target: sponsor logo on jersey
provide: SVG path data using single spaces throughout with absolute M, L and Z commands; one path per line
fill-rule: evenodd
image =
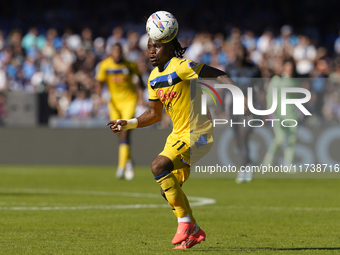
M 157 92 L 159 99 L 161 102 L 165 102 L 166 100 L 170 101 L 172 99 L 177 98 L 178 95 L 176 91 L 170 91 L 169 88 L 167 92 L 163 92 L 165 91 L 163 89 L 159 89 Z

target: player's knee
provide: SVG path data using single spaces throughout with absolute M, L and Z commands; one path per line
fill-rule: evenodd
M 151 167 L 152 172 L 155 177 L 161 176 L 165 176 L 166 174 L 164 173 L 171 173 L 171 172 L 174 168 L 174 166 L 172 162 L 169 158 L 165 156 L 160 155 L 152 162 Z
M 151 166 L 151 170 L 155 177 L 156 176 L 157 176 L 161 174 L 165 171 L 164 168 L 164 164 L 159 160 L 155 159 L 152 163 Z

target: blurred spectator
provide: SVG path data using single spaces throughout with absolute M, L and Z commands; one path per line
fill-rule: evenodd
M 27 84 L 27 80 L 25 78 L 23 70 L 20 68 L 16 73 L 15 79 L 11 79 L 9 82 L 9 89 L 12 91 L 25 91 L 25 89 Z
M 185 57 L 192 60 L 197 62 L 199 61 L 201 56 L 204 52 L 204 44 L 206 40 L 204 34 L 202 33 L 198 33 L 193 40 L 192 44 L 190 45 L 185 53 Z
M 4 49 L 5 45 L 5 41 L 4 37 L 3 32 L 4 31 L 0 30 L 0 51 Z
M 35 72 L 36 70 L 36 66 L 32 57 L 27 56 L 25 61 L 22 66 L 22 69 L 24 74 L 24 78 L 27 80 L 29 80 Z
M 139 43 L 139 37 L 140 37 L 138 33 L 134 31 L 129 31 L 127 37 L 127 41 L 124 46 L 123 44 L 123 49 L 126 60 L 133 62 L 139 61 L 138 60 L 140 54 L 140 51 L 138 41 Z
M 312 94 L 315 94 L 316 99 L 315 106 L 315 113 L 320 117 L 322 117 L 322 111 L 324 102 L 324 98 L 326 90 L 327 83 L 329 82 L 326 78 L 330 77 L 329 76 L 330 61 L 328 58 L 324 57 L 319 59 L 316 63 L 316 65 L 315 70 L 311 73 L 311 77 L 313 78 L 311 89 L 312 90 Z
M 226 41 L 231 44 L 239 44 L 241 41 L 241 30 L 238 28 L 236 27 L 232 29 L 230 33 L 230 36 L 227 37 Z
M 335 121 L 340 119 L 340 95 L 339 91 L 335 91 L 337 92 L 325 95 L 325 104 L 322 110 L 323 115 L 326 120 L 329 121 Z
M 68 112 L 70 105 L 72 101 L 71 96 L 69 92 L 70 91 L 64 91 L 60 97 L 58 101 L 58 116 L 63 117 L 67 117 Z
M 82 44 L 84 48 L 88 51 L 92 50 L 93 46 L 92 35 L 92 30 L 89 28 L 84 28 L 82 31 L 81 35 L 82 39 Z
M 316 48 L 312 45 L 311 46 L 310 40 L 307 36 L 301 35 L 300 34 L 299 39 L 297 46 L 294 48 L 293 55 L 294 59 L 296 62 L 296 68 L 297 74 L 301 77 L 308 77 L 310 72 L 313 70 L 314 66 L 314 62 L 316 58 L 317 54 Z
M 90 100 L 87 95 L 87 92 L 84 90 L 79 90 L 76 95 L 76 98 L 73 100 L 68 109 L 68 114 L 71 118 L 75 118 L 84 119 L 91 117 L 93 113 L 94 107 L 93 103 Z
M 94 46 L 93 51 L 95 55 L 96 60 L 96 64 L 100 62 L 102 60 L 107 57 L 105 50 L 105 39 L 103 37 L 99 37 L 94 40 Z
M 56 29 L 54 28 L 49 28 L 46 33 L 46 42 L 48 43 L 51 48 L 51 46 L 56 50 L 60 50 L 62 46 L 62 40 L 59 36 L 58 38 L 58 33 Z
M 78 34 L 74 34 L 68 35 L 69 34 L 65 34 L 63 35 L 67 37 L 66 38 L 65 40 L 68 47 L 70 49 L 74 51 L 78 50 L 79 47 L 82 46 L 82 42 L 81 38 Z
M 7 91 L 7 86 L 8 86 L 7 82 L 8 83 L 5 70 L 4 71 L 4 66 L 0 66 L 0 93 Z
M 112 46 L 116 44 L 116 43 L 120 43 L 123 47 L 123 49 L 125 48 L 126 38 L 123 37 L 124 33 L 124 31 L 122 27 L 118 26 L 112 30 L 112 35 L 108 37 L 107 41 L 106 42 L 106 50 L 107 54 L 110 54 Z
M 334 64 L 334 70 L 330 75 L 329 77 L 333 79 L 338 79 L 337 82 L 338 83 L 340 84 L 339 81 L 340 83 L 340 57 L 339 57 L 335 59 Z
M 247 30 L 241 38 L 242 42 L 242 43 L 246 48 L 248 52 L 255 50 L 256 46 L 256 42 L 254 33 L 250 30 Z
M 259 38 L 257 42 L 257 48 L 262 54 L 267 52 L 272 46 L 272 43 L 274 38 L 273 33 L 270 28 L 267 28 L 264 32 Z
M 277 47 L 281 48 L 283 51 L 283 52 L 288 54 L 291 56 L 293 52 L 294 47 L 297 45 L 298 39 L 293 33 L 293 30 L 291 26 L 289 25 L 285 25 L 281 27 L 281 34 L 276 40 Z
M 21 44 L 22 36 L 21 31 L 16 29 L 11 31 L 8 37 L 7 45 L 10 46 L 12 52 L 12 56 L 11 61 L 12 61 L 14 65 L 19 65 L 25 60 L 26 52 L 22 46 Z
M 26 51 L 30 50 L 32 47 L 36 47 L 36 39 L 38 35 L 38 31 L 35 27 L 31 27 L 28 32 L 23 38 L 21 43 L 23 47 Z

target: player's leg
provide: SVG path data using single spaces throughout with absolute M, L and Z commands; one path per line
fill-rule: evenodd
M 194 217 L 188 200 L 184 192 L 183 191 L 183 195 L 189 211 L 190 216 L 195 225 L 195 227 L 192 232 L 190 236 L 185 240 L 180 244 L 182 245 L 177 246 L 174 248 L 172 249 L 186 249 L 190 248 L 199 243 L 203 241 L 205 241 L 206 235 L 204 231 L 200 228 Z M 178 170 L 185 173 L 188 170 L 186 169 L 180 169 Z
M 252 162 L 251 164 L 250 152 L 249 143 L 250 135 L 252 131 L 252 128 L 248 126 L 244 127 L 242 127 L 242 131 L 243 140 L 242 138 L 243 143 L 244 153 L 245 153 L 242 164 L 244 166 L 251 166 Z M 253 172 L 251 171 L 246 171 L 245 174 L 244 178 L 245 182 L 250 182 L 253 178 Z
M 175 210 L 175 215 L 177 215 L 178 222 L 178 226 L 177 231 L 172 241 L 173 245 L 179 243 L 187 239 L 190 235 L 195 227 L 195 226 L 190 217 L 188 208 L 187 208 L 182 190 L 179 182 L 172 171 L 174 167 L 172 160 L 168 157 L 163 155 L 158 155 L 156 159 L 153 162 L 151 168 L 155 179 L 160 185 L 162 189 L 169 204 L 173 206 Z M 171 154 L 169 151 L 166 154 Z M 165 154 L 164 150 L 162 153 Z
M 187 207 L 190 218 L 193 223 L 198 226 L 196 222 L 196 220 L 193 215 L 192 208 L 191 210 L 190 204 L 185 194 L 182 189 L 183 195 L 183 196 L 185 203 Z M 176 217 L 178 217 L 177 213 L 176 212 L 175 207 L 171 204 L 169 202 L 162 188 L 161 189 L 161 194 L 167 202 L 172 210 Z
M 131 147 L 130 138 L 131 130 L 130 130 L 120 133 L 119 134 L 120 143 L 119 150 L 119 165 L 124 167 L 125 168 L 124 175 L 125 179 L 130 180 L 134 179 L 134 171 L 131 156 Z M 119 110 L 121 113 L 121 118 L 126 120 L 134 117 L 137 100 L 133 99 L 134 100 L 127 100 L 122 104 L 119 105 Z
M 286 129 L 286 135 L 287 139 L 286 141 L 287 143 L 285 148 L 284 149 L 284 163 L 285 165 L 289 165 L 293 162 L 294 158 L 295 151 L 296 137 L 296 131 L 297 131 L 296 127 L 290 127 Z
M 182 190 L 179 182 L 172 171 L 174 166 L 172 161 L 167 157 L 159 154 L 152 164 L 151 169 L 155 179 L 160 185 L 169 204 L 173 206 L 176 212 L 177 217 L 184 217 L 189 213 L 185 203 Z M 188 221 L 191 222 L 191 219 Z
M 184 167 L 186 168 L 177 169 L 172 171 L 179 183 L 181 187 L 182 188 L 183 183 L 189 178 L 190 174 L 190 167 Z M 186 205 L 192 222 L 196 224 L 196 221 L 193 215 L 192 210 L 190 206 L 189 202 L 185 194 L 182 189 L 182 191 L 184 199 Z M 176 217 L 178 217 L 178 216 L 174 207 L 172 204 L 170 204 L 162 188 L 161 189 L 161 194 L 167 202 L 172 210 Z
M 124 173 L 125 163 L 123 163 L 121 155 L 122 155 L 123 148 L 125 147 L 124 142 L 122 142 L 121 136 L 119 133 L 119 139 L 118 158 L 118 165 L 116 173 L 116 177 L 119 179 L 123 178 L 124 177 Z M 110 101 L 109 101 L 107 105 L 109 110 L 110 120 L 115 120 L 120 119 L 122 118 L 121 114 L 117 108 L 114 102 Z
M 177 214 L 175 208 L 172 204 L 169 203 L 168 199 L 167 199 L 163 189 L 161 187 L 160 192 L 163 197 L 167 202 L 170 207 L 177 218 Z
M 246 147 L 244 147 L 245 143 L 244 138 L 245 140 L 244 131 L 244 127 L 239 125 L 233 125 L 233 127 L 232 127 L 234 135 L 236 139 L 236 144 L 238 152 L 239 153 L 241 158 L 241 163 L 240 161 L 241 166 L 244 166 L 245 158 L 247 154 L 245 150 L 246 150 Z M 240 169 L 237 174 L 236 183 L 240 183 L 245 182 L 246 174 L 245 170 L 242 170 Z M 233 119 L 235 119 L 235 122 L 240 122 L 240 118 L 236 117 L 238 116 L 233 116 Z
M 274 122 L 273 130 L 274 132 L 274 138 L 271 143 L 265 156 L 262 164 L 267 166 L 270 164 L 272 164 L 275 154 L 277 150 L 282 144 L 284 141 L 285 137 L 285 133 L 282 129 L 281 124 L 279 123 Z
M 119 150 L 118 167 L 121 169 L 125 169 L 124 173 L 125 179 L 129 180 L 133 179 L 134 175 L 133 167 L 132 165 L 130 153 L 130 131 L 132 130 L 129 130 L 119 133 Z
M 191 147 L 191 153 L 188 154 L 187 152 L 182 155 L 185 162 L 189 162 L 189 160 L 191 164 L 194 164 L 208 153 L 211 149 L 213 145 L 213 133 L 211 132 L 201 135 L 194 132 L 191 135 L 191 139 L 193 143 Z M 193 222 L 195 222 L 195 229 L 187 239 L 181 243 L 181 245 L 175 247 L 174 249 L 186 249 L 190 248 L 199 243 L 205 240 L 206 236 L 205 232 L 200 228 L 192 214 L 192 211 L 188 200 L 186 196 L 183 191 L 183 194 L 188 208 L 191 212 L 190 216 L 192 217 Z M 180 182 L 184 183 L 190 175 L 190 169 L 183 168 L 178 170 L 173 171 Z

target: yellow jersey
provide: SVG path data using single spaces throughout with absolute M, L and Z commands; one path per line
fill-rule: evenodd
M 203 133 L 212 128 L 212 124 L 208 117 L 200 114 L 200 106 L 199 110 L 193 106 L 193 100 L 191 100 L 191 88 L 190 84 L 193 79 L 198 79 L 201 72 L 205 65 L 194 62 L 190 60 L 173 57 L 165 66 L 163 71 L 159 71 L 158 67 L 154 68 L 149 77 L 148 84 L 149 100 L 152 101 L 160 100 L 164 106 L 167 114 L 169 115 L 173 123 L 173 129 L 172 133 L 185 140 L 189 145 L 190 141 L 190 133 L 194 132 L 198 129 Z M 196 95 L 197 101 L 194 105 L 200 105 L 200 95 Z
M 135 86 L 132 81 L 133 74 L 140 76 L 140 73 L 135 63 L 123 60 L 123 63 L 115 63 L 112 57 L 108 57 L 99 63 L 95 77 L 98 81 L 102 82 L 106 82 L 111 95 L 111 100 L 117 102 L 128 100 L 137 100 L 138 97 Z

